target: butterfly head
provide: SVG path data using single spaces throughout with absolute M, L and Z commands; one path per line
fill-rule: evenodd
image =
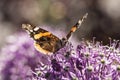
M 22 28 L 26 30 L 28 32 L 32 33 L 35 27 L 29 24 L 22 24 Z
M 34 30 L 35 28 L 36 27 L 29 24 L 22 24 L 22 27 L 25 31 L 26 29 L 26 31 L 30 36 L 30 37 L 34 38 L 32 37 L 36 34 Z

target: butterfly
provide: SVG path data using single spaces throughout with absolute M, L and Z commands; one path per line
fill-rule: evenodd
M 32 26 L 31 24 L 22 24 L 22 28 L 27 31 L 30 36 L 34 41 L 34 45 L 36 49 L 37 50 L 42 53 L 45 54 L 50 55 L 56 52 L 60 49 L 64 47 L 68 41 L 72 34 L 74 32 L 79 28 L 84 20 L 85 19 L 87 18 L 88 13 L 87 13 L 82 17 L 84 18 L 80 19 L 74 26 L 73 25 L 71 29 L 65 37 L 61 39 L 56 36 L 50 32 L 41 28 L 36 26 Z

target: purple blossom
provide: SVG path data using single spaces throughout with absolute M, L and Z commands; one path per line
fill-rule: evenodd
M 92 41 L 94 42 L 83 41 L 85 40 L 79 42 L 76 49 L 74 49 L 72 44 L 69 41 L 64 47 L 54 54 L 52 55 L 45 55 L 37 51 L 36 50 L 33 45 L 33 40 L 30 39 L 27 34 L 22 33 L 11 36 L 7 39 L 8 43 L 9 44 L 4 47 L 3 47 L 0 53 L 0 65 L 1 63 L 0 71 L 1 79 L 4 80 L 109 80 L 107 79 L 115 80 L 119 80 L 120 78 L 120 46 L 118 42 L 119 41 L 110 42 L 110 43 L 109 47 L 108 45 L 104 46 L 99 42 Z

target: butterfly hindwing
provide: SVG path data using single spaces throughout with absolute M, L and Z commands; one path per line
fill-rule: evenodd
M 49 52 L 55 52 L 62 47 L 61 40 L 57 37 L 51 33 L 47 32 L 41 33 L 41 32 L 38 34 L 34 35 L 34 37 L 36 40 L 35 39 L 35 44 L 36 48 L 39 47 L 37 48 L 41 47 L 43 50 L 41 51 L 45 50 L 46 50 L 47 55 Z M 37 46 L 36 47 L 36 45 L 37 45 Z M 45 52 L 46 51 L 44 51 L 44 52 Z

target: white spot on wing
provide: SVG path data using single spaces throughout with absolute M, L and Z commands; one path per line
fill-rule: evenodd
M 39 29 L 39 27 L 35 27 L 34 30 L 34 31 L 38 31 Z
M 80 27 L 84 20 L 85 19 L 87 18 L 88 14 L 87 12 L 83 17 L 83 18 L 78 21 L 79 27 Z
M 33 30 L 30 30 L 30 32 L 33 32 Z
M 80 20 L 79 19 L 78 24 L 81 25 L 82 21 Z

